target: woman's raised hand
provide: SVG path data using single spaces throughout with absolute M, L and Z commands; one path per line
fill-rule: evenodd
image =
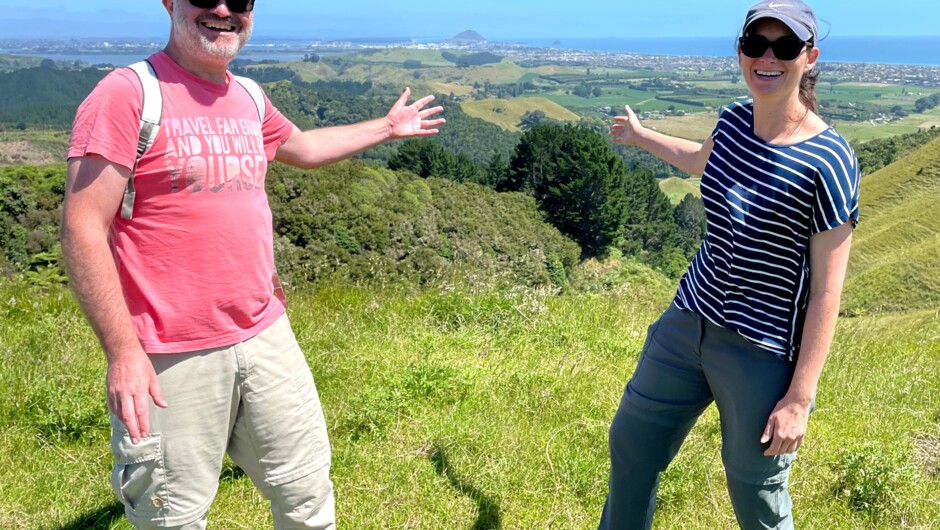
M 643 127 L 636 115 L 632 110 L 628 104 L 624 108 L 626 115 L 614 117 L 614 123 L 611 128 L 611 135 L 613 143 L 624 145 L 636 145 L 638 133 Z

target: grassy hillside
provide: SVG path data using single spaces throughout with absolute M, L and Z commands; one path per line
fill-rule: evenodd
M 469 100 L 462 102 L 461 106 L 468 115 L 494 123 L 507 130 L 514 131 L 519 131 L 518 122 L 526 112 L 538 110 L 544 111 L 547 117 L 559 121 L 576 122 L 580 119 L 578 115 L 545 98 L 539 97 L 528 97 L 526 98 L 501 99 Z
M 845 289 L 843 309 L 852 315 L 883 311 L 905 311 L 917 309 L 934 309 L 940 307 L 940 217 L 937 213 L 937 205 L 940 200 L 940 138 L 916 150 L 907 156 L 863 179 L 861 193 L 861 220 L 853 239 L 853 248 Z
M 592 294 L 554 296 L 540 290 L 518 289 L 496 292 L 459 284 L 418 294 L 328 284 L 290 295 L 293 326 L 317 381 L 331 437 L 339 522 L 342 527 L 360 529 L 410 528 L 415 530 L 589 528 L 596 525 L 607 489 L 607 429 L 650 324 L 668 303 L 669 291 L 651 292 L 629 282 L 618 289 Z M 798 528 L 809 530 L 935 530 L 940 522 L 940 394 L 940 325 L 932 313 L 842 320 L 807 437 L 790 479 Z M 104 361 L 94 337 L 68 292 L 26 289 L 0 282 L 0 434 L 0 527 L 22 529 L 129 530 L 109 487 L 108 425 L 103 393 Z M 719 421 L 713 407 L 706 411 L 662 481 L 656 529 L 735 530 L 720 463 Z M 210 529 L 271 528 L 266 502 L 242 472 L 227 461 L 218 495 L 210 513 Z
M 834 125 L 843 136 L 852 141 L 865 141 L 914 132 L 920 129 L 928 129 L 934 126 L 940 126 L 940 108 L 934 108 L 921 113 L 913 113 L 903 118 L 886 123 L 868 121 L 854 122 L 835 120 Z
M 690 193 L 697 197 L 701 197 L 701 193 L 700 186 L 702 181 L 698 178 L 692 178 L 686 179 L 675 177 L 659 180 L 660 189 L 666 194 L 672 204 L 678 204 L 686 195 Z
M 33 68 L 38 67 L 43 63 L 43 58 L 18 55 L 0 54 L 0 72 L 8 72 L 25 68 Z

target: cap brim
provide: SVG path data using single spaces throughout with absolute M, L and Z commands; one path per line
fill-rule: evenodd
M 746 32 L 748 27 L 758 20 L 767 18 L 779 20 L 779 21 L 784 23 L 798 38 L 804 41 L 809 41 L 813 36 L 811 31 L 802 24 L 791 18 L 777 13 L 757 13 L 747 20 L 744 27 Z

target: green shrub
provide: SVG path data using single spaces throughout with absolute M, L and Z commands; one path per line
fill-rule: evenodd
M 903 493 L 907 487 L 917 480 L 916 468 L 898 450 L 889 448 L 885 445 L 869 442 L 862 444 L 857 444 L 844 449 L 839 461 L 833 465 L 837 476 L 835 491 L 836 495 L 844 499 L 851 510 L 877 516 L 898 505 L 903 498 Z

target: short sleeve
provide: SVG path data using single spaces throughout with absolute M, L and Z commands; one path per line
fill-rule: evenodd
M 858 222 L 859 211 L 860 170 L 856 156 L 846 141 L 830 130 L 819 137 L 812 145 L 817 150 L 816 157 L 818 161 L 815 182 L 816 191 L 813 211 L 812 234 L 823 232 L 851 222 L 854 229 Z
M 67 158 L 97 155 L 117 164 L 133 170 L 136 158 L 142 108 L 142 90 L 135 74 L 123 67 L 110 73 L 103 78 L 78 108 L 73 123 Z
M 269 162 L 274 160 L 278 149 L 290 136 L 294 129 L 294 124 L 275 107 L 265 93 L 264 100 L 266 107 L 264 120 L 262 126 L 262 131 L 264 142 L 265 155 Z

